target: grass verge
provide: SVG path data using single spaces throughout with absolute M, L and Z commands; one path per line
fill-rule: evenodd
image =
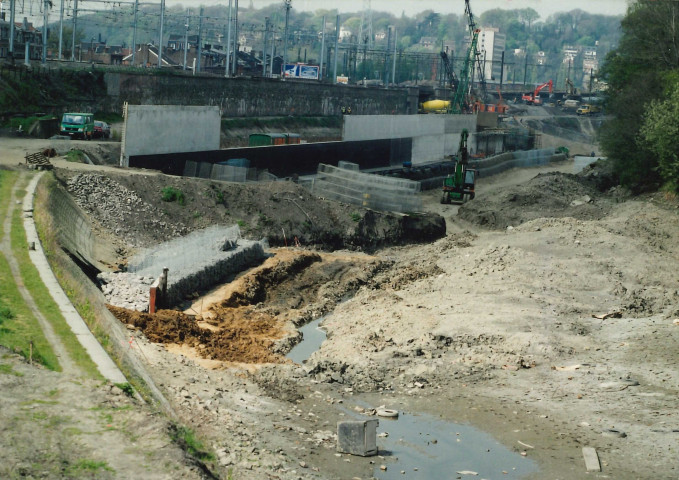
M 0 284 L 0 344 L 17 353 L 27 358 L 31 358 L 35 361 L 54 371 L 62 371 L 57 358 L 43 333 L 41 328 L 33 313 L 25 302 L 15 282 L 10 280 L 13 276 L 10 266 L 4 255 L 0 255 Z M 0 170 L 0 223 L 4 236 L 4 220 L 10 204 L 12 187 L 18 180 L 18 173 Z
M 58 244 L 57 235 L 58 228 L 49 208 L 54 199 L 52 191 L 59 188 L 58 183 L 52 174 L 46 174 L 39 183 L 36 194 L 35 222 L 43 249 L 53 272 L 71 302 L 97 339 L 117 364 L 133 388 L 144 398 L 148 400 L 154 398 L 145 382 L 126 361 L 120 347 L 112 345 L 106 328 L 105 307 L 98 304 L 95 298 L 90 298 L 87 288 L 84 288 L 83 282 L 91 282 L 63 251 Z
M 190 455 L 202 461 L 212 461 L 216 458 L 213 453 L 207 450 L 203 443 L 197 438 L 193 430 L 184 426 L 176 424 L 171 424 L 170 429 L 170 437 L 185 451 Z
M 21 216 L 21 210 L 16 209 L 12 220 L 11 240 L 13 254 L 17 260 L 24 284 L 31 294 L 40 311 L 50 322 L 73 361 L 90 377 L 98 379 L 102 378 L 96 366 L 85 349 L 80 343 L 61 313 L 59 307 L 54 301 L 47 288 L 42 281 L 38 271 L 30 259 L 28 252 L 28 246 Z

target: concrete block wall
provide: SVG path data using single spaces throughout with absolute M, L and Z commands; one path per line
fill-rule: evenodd
M 405 212 L 417 212 L 422 211 L 422 199 L 417 195 L 421 190 L 420 182 L 415 181 L 381 176 L 320 164 L 317 175 L 314 179 L 311 188 L 312 193 L 323 197 L 380 211 Z
M 79 259 L 82 263 L 99 268 L 99 262 L 96 261 L 94 253 L 95 237 L 89 221 L 67 192 L 57 187 L 50 190 L 50 201 L 49 206 L 50 214 L 54 219 L 54 223 L 57 227 L 57 235 L 58 243 L 73 256 Z
M 412 160 L 413 165 L 435 162 L 443 160 L 445 156 L 454 154 L 458 151 L 461 131 L 466 128 L 473 136 L 476 129 L 476 115 L 402 115 L 398 116 L 388 115 L 358 116 L 352 115 L 344 117 L 343 134 L 343 141 L 401 138 L 412 137 Z
M 220 149 L 221 117 L 219 107 L 172 105 L 128 105 L 124 126 L 124 132 L 121 149 L 121 166 L 129 166 L 129 157 L 137 155 L 147 155 L 178 152 L 193 152 Z
M 166 299 L 170 305 L 175 305 L 184 300 L 186 296 L 198 291 L 205 290 L 225 281 L 233 275 L 261 263 L 266 257 L 262 243 L 240 240 L 237 248 L 224 257 L 192 273 L 186 274 L 178 278 L 173 278 L 172 271 L 169 272 L 168 288 Z
M 512 168 L 524 168 L 545 165 L 554 162 L 566 160 L 566 155 L 562 154 L 555 154 L 553 149 L 541 149 L 536 150 L 509 152 L 482 159 L 470 161 L 470 167 L 479 170 L 481 177 L 491 176 L 503 172 Z
M 128 261 L 128 271 L 142 277 L 158 277 L 166 266 L 169 270 L 166 298 L 170 305 L 175 305 L 184 300 L 187 295 L 210 288 L 227 279 L 232 275 L 262 262 L 265 257 L 266 241 L 257 241 L 245 240 L 240 237 L 240 231 L 238 226 L 227 227 L 215 225 L 142 251 Z

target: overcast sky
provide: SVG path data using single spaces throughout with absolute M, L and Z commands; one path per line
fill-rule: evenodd
M 507 9 L 533 8 L 538 12 L 543 20 L 555 12 L 579 9 L 593 13 L 613 15 L 624 15 L 629 0 L 570 0 L 566 1 L 550 0 L 470 0 L 472 12 L 477 16 L 487 10 L 496 8 Z M 465 2 L 462 0 L 370 0 L 372 11 L 386 11 L 398 16 L 403 12 L 409 16 L 430 9 L 443 14 L 453 13 L 464 14 Z M 337 0 L 333 2 L 326 0 L 292 0 L 292 8 L 300 10 L 312 11 L 320 9 L 338 8 L 340 13 L 361 11 L 368 1 L 360 0 Z M 181 4 L 185 6 L 209 5 L 222 4 L 228 5 L 228 0 L 166 0 L 170 5 Z M 272 4 L 283 4 L 283 0 L 252 0 L 253 5 L 257 8 Z M 250 0 L 239 0 L 239 7 L 247 8 L 250 4 Z

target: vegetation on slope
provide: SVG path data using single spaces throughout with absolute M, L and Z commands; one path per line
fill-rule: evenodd
M 607 96 L 607 111 L 613 117 L 603 125 L 600 135 L 602 149 L 614 162 L 622 183 L 637 191 L 656 188 L 662 185 L 675 192 L 679 186 L 679 95 L 676 84 L 679 79 L 679 33 L 674 27 L 679 21 L 679 9 L 675 2 L 658 2 L 650 0 L 639 0 L 631 6 L 622 22 L 623 35 L 619 47 L 608 55 L 602 73 L 609 84 Z

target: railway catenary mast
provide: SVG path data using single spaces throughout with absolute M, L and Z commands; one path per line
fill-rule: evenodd
M 480 97 L 484 102 L 486 97 L 486 90 L 484 74 L 481 59 L 481 55 L 478 49 L 478 36 L 480 31 L 476 26 L 475 19 L 470 6 L 469 0 L 465 0 L 465 14 L 467 18 L 470 40 L 470 44 L 465 57 L 462 71 L 460 75 L 458 88 L 455 90 L 451 107 L 451 113 L 462 113 L 473 109 L 473 99 L 472 90 L 473 84 L 474 68 L 477 67 L 478 73 L 477 81 L 481 91 Z

